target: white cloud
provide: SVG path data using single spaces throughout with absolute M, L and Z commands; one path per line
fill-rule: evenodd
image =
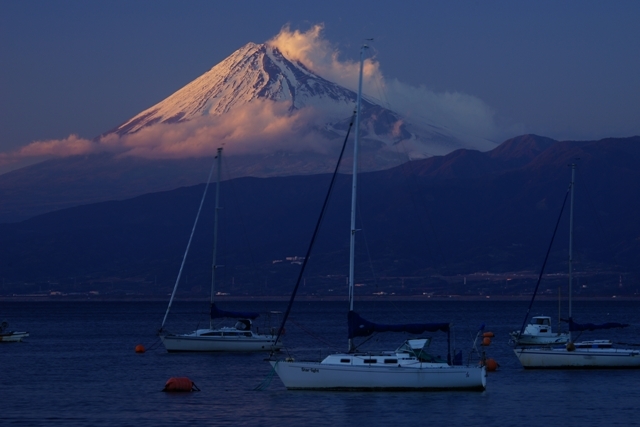
M 394 79 L 387 84 L 386 96 L 392 108 L 406 118 L 410 122 L 435 125 L 446 128 L 456 133 L 490 140 L 495 138 L 501 133 L 494 121 L 495 111 L 479 98 L 459 92 L 451 92 L 437 93 L 422 85 L 417 87 L 407 85 Z
M 323 24 L 317 24 L 304 33 L 297 30 L 293 31 L 287 26 L 283 27 L 278 35 L 266 43 L 277 48 L 288 58 L 299 61 L 312 71 L 326 79 L 332 81 L 357 92 L 357 86 L 360 62 L 339 59 L 339 51 L 332 46 L 329 41 L 322 37 Z M 363 86 L 372 86 L 384 80 L 378 62 L 370 57 L 365 59 L 363 70 Z
M 38 160 L 43 160 L 53 157 L 64 157 L 73 155 L 86 154 L 96 152 L 99 148 L 98 144 L 86 139 L 81 138 L 73 134 L 64 139 L 57 140 L 35 141 L 17 150 L 7 153 L 0 153 L 0 170 L 5 171 L 13 169 L 13 166 L 29 164 L 29 159 Z
M 113 134 L 96 141 L 86 140 L 75 135 L 59 140 L 37 141 L 13 152 L 0 154 L 0 167 L 22 162 L 26 159 L 58 157 L 107 151 L 127 155 L 155 158 L 174 158 L 210 155 L 223 143 L 228 154 L 267 153 L 279 150 L 295 152 L 306 151 L 326 152 L 333 142 L 317 132 L 309 132 L 309 123 L 319 127 L 328 119 L 328 112 L 310 108 L 290 112 L 287 104 L 253 99 L 251 103 L 237 107 L 230 113 L 220 117 L 204 116 L 187 122 L 147 126 L 134 134 L 121 137 Z M 429 124 L 448 129 L 454 135 L 476 139 L 494 139 L 501 133 L 495 123 L 493 110 L 477 97 L 457 92 L 436 93 L 424 86 L 414 87 L 395 80 L 385 80 L 379 63 L 372 56 L 365 60 L 364 75 L 364 93 L 374 92 L 383 98 L 383 104 L 406 117 L 407 121 L 422 125 Z M 360 62 L 339 59 L 339 52 L 322 35 L 323 25 L 312 26 L 307 32 L 291 31 L 287 25 L 268 43 L 280 49 L 289 59 L 299 61 L 312 71 L 328 79 L 356 91 Z
M 284 102 L 279 103 L 265 100 L 254 100 L 253 102 L 234 108 L 233 113 L 220 116 L 204 116 L 185 122 L 169 124 L 157 124 L 146 127 L 133 134 L 120 137 L 111 136 L 100 141 L 100 145 L 113 150 L 121 151 L 123 155 L 132 155 L 151 158 L 195 157 L 214 154 L 217 147 L 224 145 L 228 155 L 241 154 L 266 154 L 278 150 L 295 152 L 306 151 L 324 151 L 330 141 L 308 132 L 308 124 L 316 120 L 317 115 L 311 107 L 288 113 L 288 104 Z
M 405 84 L 396 79 L 388 80 L 384 77 L 379 63 L 372 56 L 365 59 L 363 70 L 363 91 L 368 97 L 406 117 L 410 121 L 419 124 L 429 124 L 446 128 L 457 134 L 470 136 L 474 138 L 494 139 L 501 136 L 502 132 L 496 125 L 494 119 L 495 111 L 478 97 L 458 92 L 437 93 L 422 85 L 418 87 Z M 339 59 L 339 53 L 322 35 L 323 26 L 319 23 L 304 33 L 298 30 L 292 31 L 287 25 L 268 43 L 278 48 L 288 57 L 301 62 L 314 72 L 327 79 L 353 90 L 357 90 L 359 62 Z

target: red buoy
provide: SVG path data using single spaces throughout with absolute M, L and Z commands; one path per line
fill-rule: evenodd
M 135 352 L 138 353 L 144 353 L 146 350 L 144 346 L 140 344 L 135 347 Z
M 166 383 L 163 391 L 168 392 L 184 392 L 199 391 L 198 387 L 197 387 L 193 381 L 186 377 L 171 377 Z
M 496 371 L 499 365 L 498 364 L 494 359 L 490 358 L 485 360 L 485 364 L 484 362 L 487 371 Z

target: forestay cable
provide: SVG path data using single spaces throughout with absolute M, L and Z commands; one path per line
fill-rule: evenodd
M 275 342 L 277 343 L 284 329 L 284 326 L 290 313 L 292 305 L 296 295 L 314 244 L 317 235 L 324 216 L 337 175 L 338 171 L 346 146 L 348 138 L 356 116 L 356 112 L 354 110 L 344 141 L 330 184 L 315 228 L 305 257 L 303 261 L 299 275 L 291 296 L 281 324 L 279 328 Z M 273 350 L 270 354 L 273 355 Z
M 193 226 L 191 233 L 183 258 L 176 281 L 174 286 L 166 312 L 162 322 L 161 327 L 158 332 L 160 334 L 162 331 L 172 304 L 181 276 L 194 234 L 198 221 L 205 199 L 215 165 L 215 161 L 218 156 L 214 156 L 214 161 L 211 167 L 210 171 L 201 200 L 200 204 Z
M 528 308 L 522 325 L 520 331 L 519 336 L 521 337 L 524 331 L 526 323 L 529 317 L 530 311 L 538 290 L 544 271 L 555 237 L 562 215 L 564 209 L 566 205 L 567 199 L 572 186 L 572 184 L 570 184 L 565 196 L 556 224 L 542 267 L 539 276 Z

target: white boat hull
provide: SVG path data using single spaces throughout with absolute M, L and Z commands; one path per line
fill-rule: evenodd
M 484 367 L 466 367 L 427 363 L 417 364 L 417 367 L 397 366 L 380 366 L 372 365 L 362 366 L 325 364 L 318 362 L 304 362 L 270 361 L 271 365 L 280 378 L 287 389 L 332 390 L 368 390 L 372 391 L 395 390 L 417 391 L 422 390 L 484 390 L 486 385 L 486 372 Z
M 29 336 L 28 332 L 21 332 L 14 331 L 10 332 L 0 333 L 0 342 L 18 342 L 22 341 L 22 339 Z
M 563 369 L 570 368 L 599 368 L 603 369 L 610 368 L 640 368 L 640 351 L 627 349 L 605 348 L 592 348 L 576 349 L 570 352 L 565 348 L 521 348 L 513 350 L 524 368 L 533 369 L 552 369 L 559 368 Z
M 257 352 L 279 350 L 283 345 L 279 342 L 275 346 L 275 336 L 265 335 L 255 335 L 251 337 L 220 337 L 198 336 L 190 334 L 188 335 L 168 335 L 161 337 L 164 345 L 168 352 Z

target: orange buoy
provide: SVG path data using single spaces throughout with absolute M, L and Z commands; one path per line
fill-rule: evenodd
M 489 371 L 496 371 L 499 365 L 498 364 L 494 359 L 490 358 L 488 359 L 486 359 L 485 364 L 486 370 Z
M 171 377 L 166 383 L 164 389 L 161 391 L 170 392 L 184 392 L 199 391 L 198 387 L 197 387 L 193 381 L 186 377 Z
M 484 337 L 482 341 L 482 345 L 485 346 L 489 346 L 491 343 L 491 338 L 487 337 Z
M 146 350 L 144 346 L 140 344 L 135 347 L 135 352 L 138 353 L 144 353 Z
M 484 332 L 483 335 L 483 337 L 493 338 L 495 336 L 493 332 Z

